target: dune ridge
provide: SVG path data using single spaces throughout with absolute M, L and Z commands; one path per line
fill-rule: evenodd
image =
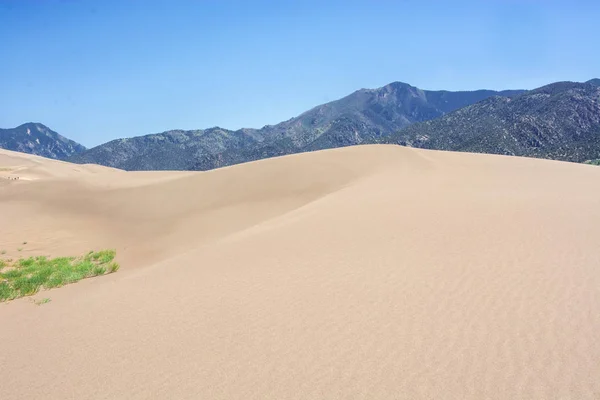
M 96 248 L 116 247 L 121 269 L 117 274 L 84 281 L 42 294 L 53 302 L 37 308 L 25 299 L 0 305 L 0 364 L 3 380 L 3 398 L 98 399 L 198 398 L 385 399 L 504 399 L 508 398 L 591 399 L 600 398 L 600 251 L 600 169 L 592 166 L 523 158 L 430 151 L 390 146 L 359 146 L 270 159 L 206 172 L 128 172 L 96 166 L 76 165 L 0 150 L 0 244 L 15 258 L 18 244 L 27 240 L 21 255 L 72 255 Z

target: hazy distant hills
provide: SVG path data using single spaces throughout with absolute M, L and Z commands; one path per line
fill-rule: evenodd
M 492 97 L 460 109 L 436 119 L 408 126 L 383 141 L 421 148 L 537 157 L 579 162 L 600 158 L 600 80 L 596 79 L 584 83 L 564 82 L 554 83 L 522 94 L 512 98 L 504 97 Z
M 405 83 L 396 82 L 378 89 L 361 89 L 341 99 L 314 108 L 297 117 L 273 126 L 266 126 L 261 129 L 243 129 L 234 131 L 218 128 L 189 131 L 174 130 L 162 133 L 112 141 L 71 157 L 69 161 L 84 163 L 95 163 L 130 170 L 155 170 L 178 169 L 205 170 L 280 155 L 370 142 L 386 137 L 400 129 L 413 123 L 429 120 L 492 96 L 515 96 L 523 91 L 511 91 L 497 92 L 489 90 L 466 92 L 434 91 L 421 90 Z
M 0 129 L 0 148 L 56 159 L 64 159 L 72 155 L 83 152 L 86 148 L 80 144 L 64 137 L 40 123 L 26 123 L 15 128 L 9 129 Z
M 489 90 L 466 92 L 434 91 L 421 90 L 405 83 L 396 82 L 377 89 L 361 89 L 339 100 L 318 106 L 290 120 L 258 129 L 242 129 L 233 131 L 217 127 L 203 130 L 174 130 L 156 134 L 115 140 L 87 150 L 82 146 L 59 135 L 43 125 L 28 123 L 17 128 L 0 130 L 0 147 L 80 163 L 93 163 L 129 170 L 206 170 L 264 158 L 308 151 L 366 143 L 392 143 L 423 148 L 538 157 L 579 162 L 600 159 L 600 79 L 593 79 L 584 83 L 559 82 L 529 91 L 518 90 L 497 92 Z

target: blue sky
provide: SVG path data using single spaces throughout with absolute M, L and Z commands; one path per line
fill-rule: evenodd
M 600 75 L 600 53 L 598 49 L 600 1 L 505 0 L 457 1 L 324 1 L 154 1 L 0 0 L 0 127 L 14 127 L 28 121 L 40 122 L 89 147 L 116 138 L 180 129 L 260 127 L 286 120 L 316 105 L 340 98 L 358 89 L 379 87 L 394 81 L 404 81 L 424 89 L 468 90 L 482 88 L 499 89 L 532 88 L 558 80 L 584 81 Z

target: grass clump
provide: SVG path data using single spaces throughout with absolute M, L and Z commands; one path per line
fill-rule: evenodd
M 90 277 L 102 275 L 115 272 L 119 269 L 119 265 L 113 261 L 116 254 L 115 250 L 104 250 L 97 252 L 92 251 L 82 257 L 60 257 L 52 259 L 43 256 L 20 259 L 15 262 L 7 260 L 0 260 L 0 301 L 4 301 L 35 294 L 42 288 L 48 289 L 58 287 Z
M 592 160 L 588 160 L 583 163 L 588 164 L 599 166 L 600 166 L 600 159 L 594 159 Z
M 42 298 L 44 299 L 36 300 L 33 302 L 37 305 L 41 305 L 49 303 L 52 300 L 49 298 Z

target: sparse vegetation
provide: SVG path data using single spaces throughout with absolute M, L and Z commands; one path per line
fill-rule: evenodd
M 81 257 L 60 257 L 52 259 L 43 256 L 31 257 L 13 262 L 9 260 L 0 260 L 0 302 L 35 294 L 41 289 L 48 289 L 63 286 L 86 278 L 115 272 L 119 269 L 119 265 L 113 261 L 116 254 L 115 250 L 104 250 L 97 252 L 92 251 Z
M 594 160 L 589 160 L 585 161 L 585 164 L 596 165 L 596 166 L 600 166 L 600 159 L 592 159 Z
M 0 255 L 5 255 L 6 254 L 6 250 L 1 250 L 0 253 Z
M 42 305 L 50 302 L 52 300 L 49 298 L 42 298 L 44 299 L 36 300 L 33 302 L 37 305 Z

